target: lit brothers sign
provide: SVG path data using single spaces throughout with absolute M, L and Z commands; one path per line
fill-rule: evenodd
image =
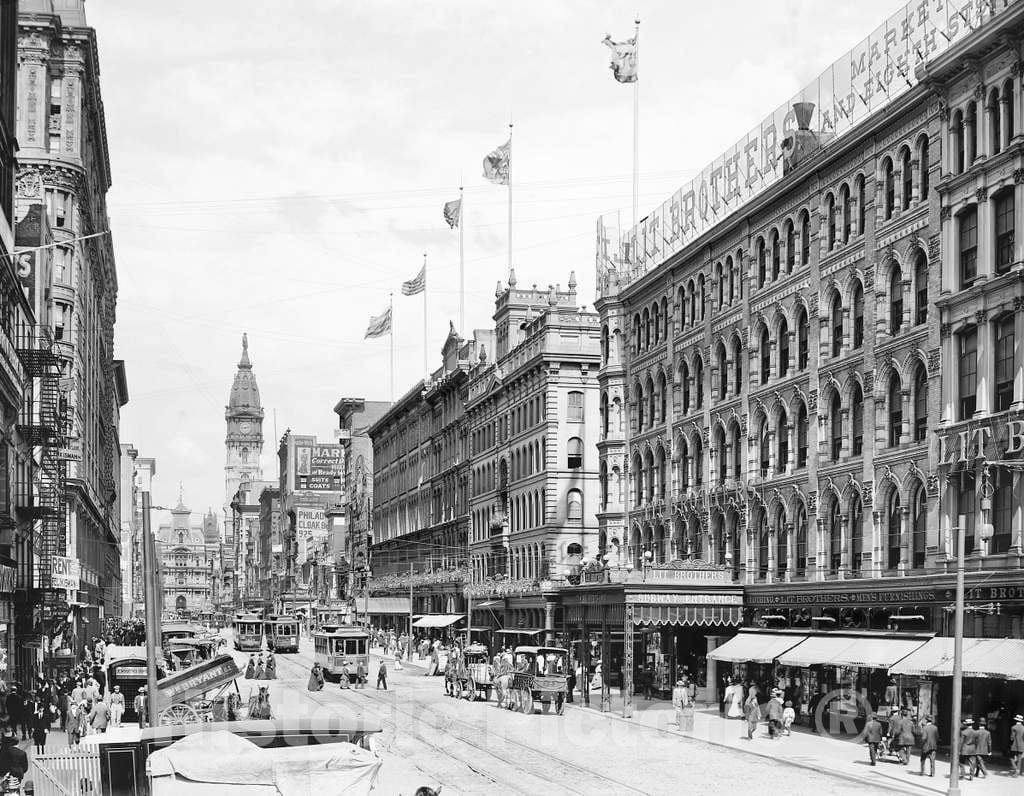
M 954 433 L 938 435 L 939 447 L 939 465 L 950 465 L 985 455 L 987 445 L 995 447 L 996 455 L 990 458 L 998 458 L 1003 455 L 1010 456 L 1024 456 L 1024 420 L 1010 420 L 1000 426 L 998 435 L 994 433 L 992 427 L 986 425 Z

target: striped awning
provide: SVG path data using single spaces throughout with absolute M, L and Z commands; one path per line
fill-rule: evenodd
M 708 653 L 708 657 L 715 660 L 739 663 L 749 662 L 760 663 L 770 663 L 777 658 L 807 638 L 806 634 L 794 633 L 787 634 L 752 631 L 741 631 L 738 635 Z
M 742 606 L 669 605 L 649 605 L 639 604 L 634 606 L 633 615 L 633 624 L 639 624 L 698 626 L 725 625 L 742 625 Z
M 380 596 L 372 596 L 367 599 L 359 599 L 356 607 L 364 613 L 371 614 L 403 614 L 408 615 L 410 612 L 410 597 Z
M 964 638 L 963 643 L 963 677 L 992 678 L 1010 680 L 1024 680 L 1024 639 L 1011 639 Z M 949 637 L 935 637 L 888 669 L 891 674 L 940 677 L 951 677 L 953 673 L 954 639 Z

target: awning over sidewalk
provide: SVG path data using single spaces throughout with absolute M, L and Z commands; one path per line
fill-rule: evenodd
M 538 635 L 544 632 L 543 629 L 501 629 L 499 630 L 495 630 L 494 633 L 500 635 Z
M 964 638 L 963 643 L 963 676 L 968 677 L 1024 680 L 1024 640 L 1009 639 Z M 953 673 L 953 655 L 954 639 L 950 637 L 935 637 L 890 668 L 890 674 L 942 677 L 951 677 Z
M 402 614 L 406 615 L 410 613 L 410 601 L 408 597 L 393 597 L 395 596 L 375 597 L 370 596 L 364 603 L 364 599 L 359 599 L 357 603 L 357 608 L 365 613 L 372 614 Z
M 426 628 L 431 628 L 448 627 L 457 622 L 466 618 L 465 615 L 458 614 L 452 615 L 443 614 L 445 615 L 425 615 L 413 622 L 413 627 Z
M 778 662 L 785 666 L 806 667 L 819 664 L 854 667 L 887 669 L 925 644 L 928 638 L 905 639 L 885 637 L 873 638 L 868 636 L 828 635 L 812 635 L 795 647 L 778 656 Z
M 783 665 L 802 668 L 831 662 L 834 657 L 850 644 L 851 639 L 847 637 L 821 635 L 809 637 L 798 645 L 778 656 L 778 663 Z
M 787 634 L 760 632 L 742 632 L 708 654 L 710 658 L 721 661 L 738 663 L 745 662 L 768 663 L 807 639 L 807 634 Z
M 713 625 L 742 625 L 742 606 L 665 605 L 641 605 L 634 606 L 633 624 L 678 625 L 708 626 Z

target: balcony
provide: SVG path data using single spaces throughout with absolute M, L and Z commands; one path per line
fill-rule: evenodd
M 493 576 L 479 582 L 466 585 L 463 591 L 464 595 L 471 598 L 517 596 L 534 595 L 542 593 L 542 589 L 538 580 L 528 578 L 511 580 L 503 576 Z
M 369 579 L 369 590 L 374 591 L 396 590 L 436 585 L 455 584 L 464 584 L 469 578 L 469 568 L 458 568 L 456 569 L 438 570 L 422 573 L 390 574 L 376 577 Z

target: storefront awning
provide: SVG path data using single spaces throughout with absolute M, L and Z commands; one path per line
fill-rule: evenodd
M 494 633 L 504 635 L 537 635 L 545 632 L 541 629 L 502 629 L 500 630 L 495 630 Z
M 1024 680 L 1024 639 L 1000 639 L 966 638 L 963 642 L 963 675 L 967 677 Z M 954 639 L 949 637 L 938 637 L 932 639 L 890 668 L 890 674 L 942 677 L 951 677 L 953 673 Z
M 746 662 L 769 663 L 807 638 L 805 634 L 784 634 L 763 632 L 740 632 L 739 634 L 708 654 L 708 657 L 716 660 L 737 663 Z
M 455 615 L 442 614 L 438 615 L 425 615 L 413 622 L 413 627 L 426 628 L 431 628 L 448 627 L 457 622 L 466 618 L 465 615 L 457 614 Z
M 848 647 L 851 641 L 849 637 L 820 635 L 818 636 L 811 636 L 793 648 L 778 656 L 778 664 L 795 667 L 807 667 L 815 665 L 831 663 L 834 657 Z
M 502 604 L 502 601 L 498 600 L 491 600 L 478 603 L 472 606 L 474 610 L 478 608 L 486 608 Z
M 402 614 L 406 615 L 410 613 L 410 602 L 408 597 L 401 597 L 387 596 L 383 597 L 377 596 L 364 599 L 357 600 L 357 609 L 364 613 L 371 614 Z
M 710 625 L 742 625 L 742 606 L 661 605 L 634 605 L 633 624 L 712 626 Z

